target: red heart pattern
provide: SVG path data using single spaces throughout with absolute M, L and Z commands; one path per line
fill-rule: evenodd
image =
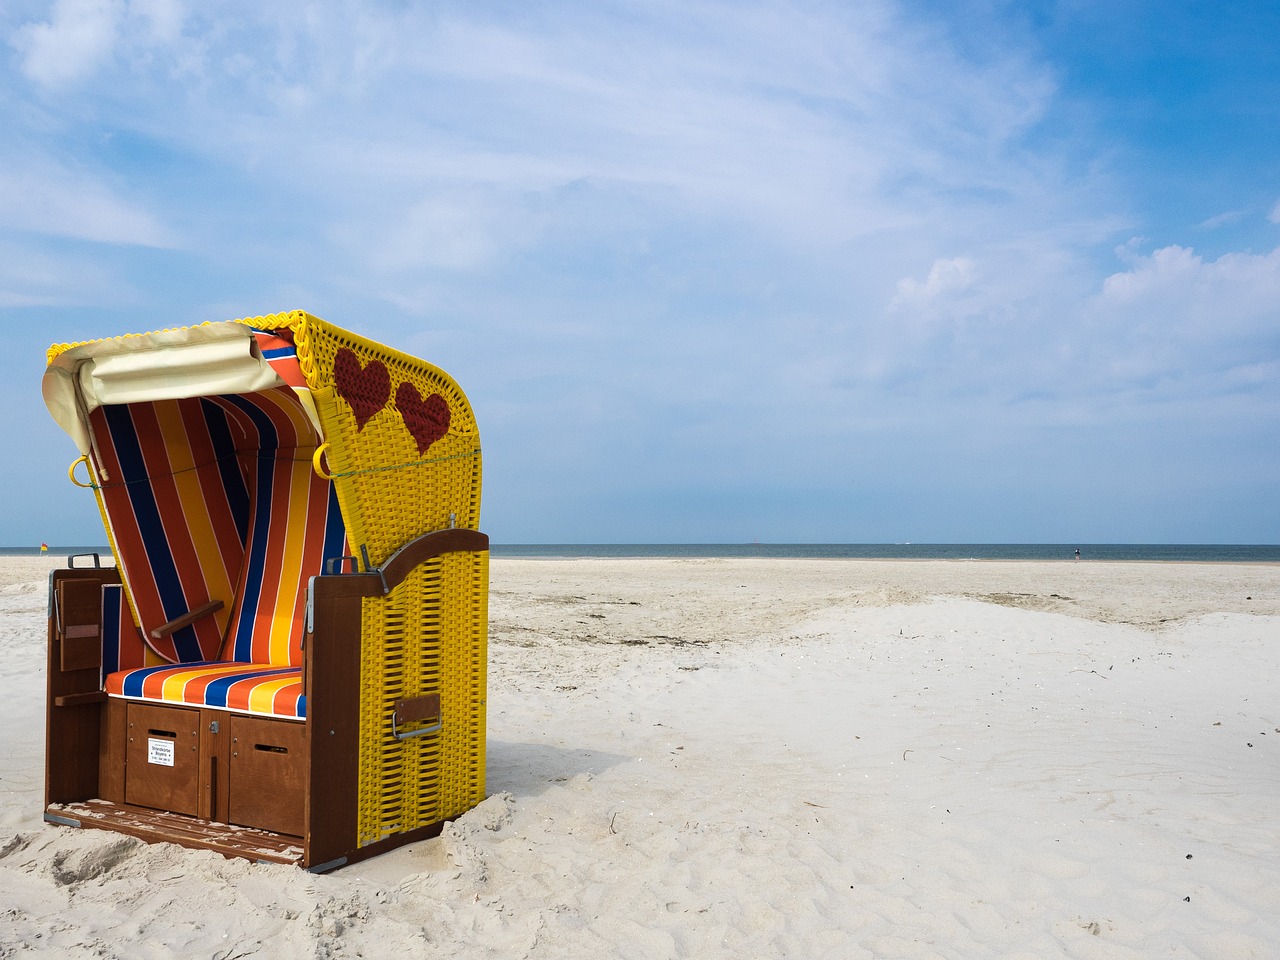
M 390 396 L 390 375 L 386 367 L 381 361 L 374 359 L 362 367 L 358 356 L 351 350 L 344 348 L 337 351 L 333 366 L 335 388 L 337 392 L 350 406 L 355 416 L 358 432 L 379 411 L 385 406 Z
M 421 457 L 431 445 L 446 434 L 450 424 L 451 416 L 448 404 L 439 393 L 433 393 L 424 400 L 417 389 L 409 382 L 401 382 L 396 391 L 395 402 L 410 433 L 416 441 Z

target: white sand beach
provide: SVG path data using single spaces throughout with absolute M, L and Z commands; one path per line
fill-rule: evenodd
M 324 876 L 41 823 L 46 575 L 57 559 L 0 560 L 0 957 L 331 957 L 570 958 L 767 957 L 1002 958 L 1277 957 L 1280 943 L 1280 565 L 816 560 L 494 559 L 491 586 L 488 800 L 433 839 Z

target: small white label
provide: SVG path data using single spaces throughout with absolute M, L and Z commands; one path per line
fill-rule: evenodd
M 175 745 L 173 740 L 148 738 L 148 763 L 174 767 Z

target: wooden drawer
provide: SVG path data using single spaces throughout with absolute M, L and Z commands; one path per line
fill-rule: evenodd
M 229 777 L 229 822 L 301 837 L 305 829 L 308 758 L 307 724 L 301 722 L 233 715 L 231 719 L 231 753 Z
M 198 806 L 199 766 L 199 710 L 131 702 L 127 706 L 127 733 L 125 779 L 125 799 L 127 803 L 195 816 Z

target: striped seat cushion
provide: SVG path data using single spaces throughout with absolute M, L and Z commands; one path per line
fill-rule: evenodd
M 203 662 L 177 665 L 168 664 L 114 672 L 105 677 L 105 691 L 112 696 L 166 703 L 208 707 L 283 718 L 304 719 L 307 713 L 300 668 L 229 662 Z

